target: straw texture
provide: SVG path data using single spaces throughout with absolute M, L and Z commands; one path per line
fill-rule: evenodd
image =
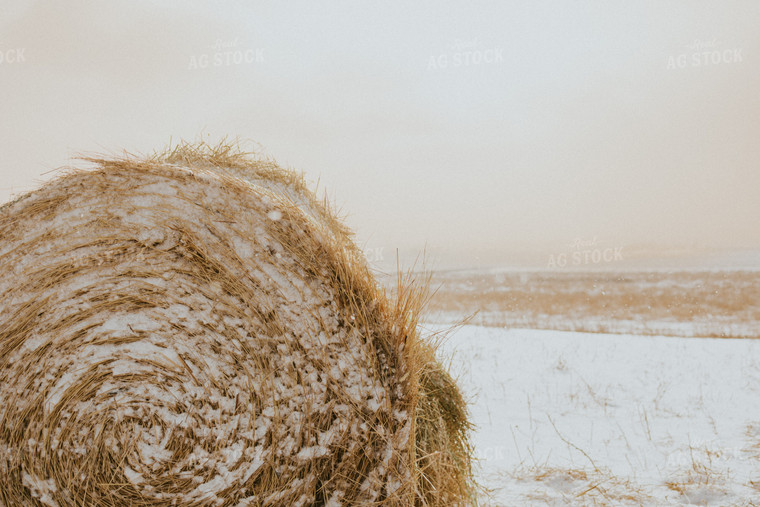
M 94 170 L 72 170 L 38 190 L 0 208 L 0 504 L 13 505 L 426 505 L 450 505 L 468 501 L 470 464 L 464 400 L 416 331 L 423 293 L 408 289 L 391 298 L 379 289 L 350 235 L 325 202 L 317 200 L 296 174 L 226 147 L 184 145 L 154 158 L 90 159 Z

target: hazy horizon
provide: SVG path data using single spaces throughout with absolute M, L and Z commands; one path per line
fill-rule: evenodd
M 446 5 L 387 3 L 383 5 L 235 2 L 221 6 L 197 2 L 159 2 L 106 3 L 84 0 L 61 4 L 50 1 L 22 2 L 0 7 L 0 106 L 4 118 L 0 133 L 0 201 L 35 187 L 78 153 L 152 152 L 180 139 L 215 142 L 224 137 L 236 138 L 324 187 L 355 231 L 361 247 L 387 261 L 398 252 L 427 251 L 465 263 L 480 258 L 538 256 L 538 263 L 572 249 L 576 240 L 623 252 L 760 249 L 759 204 L 760 64 L 760 3 L 642 2 L 630 6 L 600 2 L 482 2 Z

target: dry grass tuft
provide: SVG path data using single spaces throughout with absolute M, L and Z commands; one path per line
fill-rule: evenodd
M 466 405 L 454 381 L 436 360 L 433 343 L 419 335 L 418 322 L 427 299 L 425 282 L 402 282 L 392 295 L 379 287 L 347 230 L 325 199 L 318 199 L 299 175 L 223 142 L 216 146 L 183 143 L 153 157 L 87 158 L 93 169 L 68 171 L 51 183 L 0 208 L 0 504 L 5 505 L 387 505 L 450 505 L 475 503 Z
M 654 499 L 640 486 L 614 475 L 608 470 L 603 469 L 587 470 L 581 469 L 532 466 L 516 470 L 511 476 L 520 482 L 535 483 L 537 487 L 535 492 L 530 495 L 532 500 L 550 503 L 561 500 L 562 504 L 579 505 L 609 506 L 628 505 L 648 505 L 653 503 Z
M 715 470 L 711 465 L 710 459 L 707 463 L 696 459 L 694 453 L 699 449 L 689 446 L 691 458 L 691 467 L 671 475 L 664 483 L 665 487 L 679 494 L 687 503 L 700 505 L 713 503 L 717 501 L 725 501 L 730 495 L 725 489 L 725 485 L 729 482 L 727 473 Z M 709 459 L 711 458 L 710 453 L 706 453 Z

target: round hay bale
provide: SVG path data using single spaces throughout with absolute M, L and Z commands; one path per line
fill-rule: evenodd
M 0 208 L 0 505 L 85 505 L 453 505 L 471 502 L 472 488 L 465 405 L 453 381 L 435 360 L 431 347 L 418 336 L 417 321 L 424 297 L 421 290 L 403 286 L 393 298 L 380 289 L 348 232 L 325 203 L 318 200 L 296 174 L 223 145 L 186 145 L 152 158 L 88 159 L 96 167 L 67 172 L 45 186 Z

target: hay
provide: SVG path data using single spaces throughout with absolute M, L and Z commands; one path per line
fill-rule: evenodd
M 45 186 L 0 208 L 0 505 L 14 505 L 457 505 L 473 501 L 465 405 L 454 382 L 435 360 L 432 348 L 416 331 L 425 292 L 405 285 L 392 297 L 380 290 L 348 232 L 329 207 L 308 190 L 300 176 L 223 144 L 216 147 L 182 144 L 177 148 L 149 158 L 89 159 L 95 168 L 69 171 Z

